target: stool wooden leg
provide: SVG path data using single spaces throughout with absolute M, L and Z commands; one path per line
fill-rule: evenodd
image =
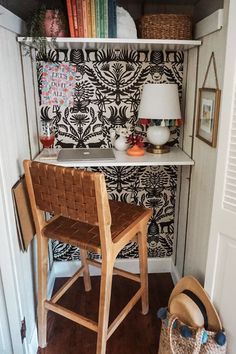
M 89 267 L 87 263 L 87 251 L 82 249 L 80 249 L 80 252 L 81 262 L 84 267 L 83 276 L 84 279 L 84 283 L 85 291 L 90 291 L 91 289 L 91 281 L 90 276 Z
M 143 289 L 144 289 L 142 297 L 142 314 L 147 314 L 149 310 L 148 288 L 148 277 L 147 256 L 147 232 L 146 227 L 138 234 L 139 254 L 140 273 L 141 285 Z
M 37 240 L 38 240 L 37 244 L 38 252 L 38 335 L 39 347 L 43 348 L 47 346 L 47 310 L 44 304 L 47 299 L 47 284 L 48 262 L 48 239 L 38 234 Z
M 109 319 L 109 315 L 111 295 L 112 280 L 113 272 L 113 266 L 110 262 L 106 262 L 103 260 L 102 266 L 101 281 L 100 290 L 99 309 L 98 328 L 97 341 L 97 345 L 96 354 L 106 354 L 107 332 Z

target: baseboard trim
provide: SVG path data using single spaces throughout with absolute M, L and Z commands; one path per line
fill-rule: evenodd
M 181 277 L 176 266 L 174 264 L 173 259 L 171 259 L 171 274 L 174 285 L 176 285 L 176 284 L 180 279 Z
M 54 261 L 52 267 L 49 277 L 48 282 L 48 298 L 50 298 L 53 290 L 54 283 L 56 278 L 61 277 L 71 277 L 80 266 L 80 261 L 76 260 L 74 261 Z M 164 258 L 148 258 L 148 273 L 160 273 L 171 272 L 171 257 Z M 115 266 L 118 268 L 135 273 L 139 273 L 139 261 L 138 257 L 133 259 L 117 259 Z M 90 272 L 91 276 L 96 276 L 100 275 L 100 270 L 96 267 L 90 266 Z
M 81 262 L 77 260 L 75 261 L 61 261 L 63 262 L 54 261 L 52 269 L 52 277 L 68 277 L 73 275 L 75 271 L 79 268 Z M 171 272 L 171 258 L 148 258 L 148 273 L 156 273 Z M 135 273 L 139 273 L 139 261 L 138 257 L 133 259 L 117 259 L 115 266 L 124 270 L 129 271 Z M 96 267 L 90 266 L 90 272 L 91 276 L 100 275 L 100 270 Z
M 48 280 L 47 293 L 47 298 L 50 299 L 52 294 L 55 281 L 55 280 L 57 276 L 55 274 L 55 268 L 53 265 L 48 276 Z
M 33 331 L 32 337 L 29 344 L 28 345 L 28 353 L 31 354 L 37 354 L 38 350 L 38 342 L 37 331 L 37 327 L 35 324 L 35 327 Z

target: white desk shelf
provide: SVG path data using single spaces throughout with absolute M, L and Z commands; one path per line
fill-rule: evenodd
M 109 38 L 87 38 L 57 37 L 54 41 L 58 49 L 102 49 L 109 46 L 109 48 L 126 48 L 138 50 L 153 50 L 182 51 L 187 50 L 197 46 L 201 46 L 201 40 L 180 40 L 158 39 L 131 39 Z M 18 42 L 23 43 L 29 46 L 34 47 L 33 38 L 29 37 L 18 37 Z M 46 38 L 49 44 L 54 40 L 51 38 Z
M 146 152 L 143 156 L 137 157 L 128 156 L 126 152 L 117 151 L 114 148 L 115 160 L 105 160 L 99 159 L 95 161 L 79 161 L 59 162 L 56 158 L 51 160 L 42 158 L 42 152 L 37 156 L 35 160 L 37 161 L 64 166 L 73 167 L 98 167 L 121 166 L 163 166 L 167 165 L 186 166 L 194 165 L 194 161 L 183 151 L 177 147 L 172 147 L 169 153 L 161 154 L 154 154 Z M 51 149 L 56 153 L 60 150 L 57 149 Z

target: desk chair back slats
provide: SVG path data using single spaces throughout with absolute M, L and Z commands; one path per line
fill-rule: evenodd
M 67 168 L 35 162 L 32 162 L 30 166 L 30 170 L 34 192 L 36 205 L 41 210 L 54 213 L 56 215 L 60 215 L 92 225 L 99 225 L 98 221 L 96 180 L 99 180 L 100 184 L 105 183 L 102 179 L 103 176 L 99 173 L 94 173 L 87 171 Z M 107 196 L 104 192 L 101 203 L 109 204 L 106 201 Z M 108 214 L 108 221 L 109 219 L 109 212 Z

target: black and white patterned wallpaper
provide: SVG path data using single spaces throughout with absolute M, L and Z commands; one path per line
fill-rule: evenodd
M 92 50 L 50 51 L 47 56 L 37 56 L 37 64 L 40 98 L 41 94 L 43 65 L 47 61 L 51 61 L 60 65 L 66 62 L 76 67 L 76 84 L 73 95 L 73 106 L 41 105 L 41 119 L 53 119 L 56 135 L 55 146 L 68 147 L 106 147 L 111 146 L 110 129 L 115 127 L 124 126 L 128 122 L 145 137 L 145 127 L 140 124 L 137 118 L 141 90 L 143 84 L 148 82 L 159 83 L 177 83 L 179 89 L 180 99 L 182 92 L 183 66 L 183 52 L 140 51 L 134 50 Z M 175 201 L 176 197 L 177 170 L 176 166 L 158 166 L 154 167 L 104 167 L 100 169 L 105 175 L 110 198 L 153 208 L 153 214 L 148 227 L 148 257 L 164 257 L 171 256 L 173 248 Z M 53 254 L 54 260 L 73 260 L 79 258 L 79 250 L 74 247 L 53 241 Z M 135 243 L 131 243 L 118 255 L 122 258 L 138 258 L 138 251 Z M 170 145 L 178 144 L 179 129 L 172 126 Z

